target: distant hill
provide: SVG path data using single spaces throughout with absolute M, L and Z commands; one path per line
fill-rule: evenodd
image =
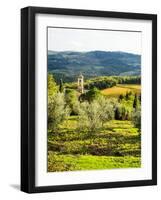
M 96 77 L 96 76 L 115 75 L 122 75 L 122 76 L 126 75 L 130 76 L 131 75 L 140 75 L 141 67 L 141 56 L 139 55 L 124 52 L 114 51 L 115 52 L 109 51 L 98 51 L 82 52 L 64 51 L 60 52 L 52 51 L 48 51 L 48 72 L 53 73 L 57 81 L 58 80 L 62 77 L 64 81 L 70 82 L 71 81 L 75 81 L 80 72 L 87 78 Z

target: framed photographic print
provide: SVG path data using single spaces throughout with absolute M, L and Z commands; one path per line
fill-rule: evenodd
M 100 11 L 34 7 L 29 7 L 21 9 L 21 190 L 27 193 L 109 188 L 153 185 L 157 185 L 157 16 L 153 14 L 142 14 Z

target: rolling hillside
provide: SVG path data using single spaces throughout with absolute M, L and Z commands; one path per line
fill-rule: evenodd
M 58 80 L 62 77 L 65 82 L 67 82 L 75 81 L 75 79 L 81 71 L 85 77 L 88 78 L 99 76 L 118 75 L 140 75 L 141 61 L 141 56 L 139 55 L 128 53 L 122 52 L 98 51 L 82 52 L 78 52 L 66 51 L 62 52 L 48 51 L 48 72 L 53 73 L 57 81 Z
M 128 84 L 118 84 L 118 85 L 111 88 L 108 88 L 101 91 L 101 93 L 107 96 L 112 97 L 117 97 L 121 94 L 124 94 L 125 96 L 126 93 L 131 91 L 131 92 L 139 94 L 141 93 L 141 85 L 135 84 L 136 85 Z

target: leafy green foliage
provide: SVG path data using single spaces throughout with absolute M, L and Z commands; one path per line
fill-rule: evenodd
M 91 102 L 100 98 L 98 97 L 101 97 L 101 93 L 100 90 L 99 90 L 95 87 L 94 87 L 87 92 L 81 95 L 80 98 L 81 101 L 85 101 L 85 100 L 89 102 Z
M 87 89 L 91 89 L 91 88 L 95 87 L 99 89 L 111 88 L 112 87 L 116 86 L 116 84 L 140 84 L 141 80 L 140 76 L 100 76 L 98 77 L 86 80 L 85 84 L 85 88 Z
M 133 104 L 133 108 L 136 110 L 138 110 L 139 106 L 139 100 L 137 94 L 135 94 L 135 96 Z
M 98 102 L 100 109 L 99 107 L 99 112 L 98 112 L 102 125 L 102 126 L 108 121 L 114 119 L 114 110 L 116 103 L 117 102 L 113 100 L 115 99 L 111 99 L 111 100 L 106 98 L 102 96 L 97 100 L 97 104 Z
M 103 89 L 112 87 L 116 85 L 117 84 L 117 80 L 116 80 L 113 78 L 107 78 L 109 79 L 105 78 L 107 79 L 101 79 L 103 80 L 99 79 L 99 80 L 88 81 L 86 85 L 85 84 L 85 88 L 90 89 L 94 87 L 98 88 L 99 89 Z
M 122 92 L 121 90 L 118 96 L 110 97 L 100 91 L 103 87 L 110 88 L 106 90 L 118 89 L 118 84 L 125 82 L 139 81 L 138 77 L 100 77 L 91 79 L 85 81 L 85 94 L 80 94 L 77 90 L 77 83 L 65 83 L 64 85 L 62 79 L 57 85 L 53 76 L 49 73 L 48 78 L 48 156 L 48 171 L 67 171 L 76 170 L 99 169 L 121 168 L 132 167 L 140 167 L 141 163 L 141 151 L 140 153 L 141 145 L 140 141 L 141 117 L 140 111 L 141 97 L 140 92 L 135 94 L 133 91 L 137 90 L 138 85 L 128 85 L 122 84 Z M 126 87 L 131 87 L 136 90 L 130 90 Z
M 63 80 L 61 79 L 60 78 L 59 88 L 59 92 L 62 92 L 60 93 L 64 92 Z
M 52 74 L 48 74 L 48 100 L 50 103 L 50 99 L 55 95 L 53 94 L 56 94 L 58 90 L 56 83 Z
M 123 99 L 124 97 L 124 95 L 123 94 L 120 94 L 118 99 L 120 103 Z
M 102 127 L 104 123 L 114 118 L 114 110 L 113 106 L 110 101 L 104 98 L 105 97 L 100 97 L 97 101 L 96 99 L 89 103 L 90 102 L 84 102 L 80 104 L 79 115 L 78 113 L 79 119 L 79 129 L 87 130 L 89 133 L 93 133 L 97 131 L 98 129 Z
M 66 89 L 65 92 L 65 98 L 66 104 L 70 107 L 71 111 L 71 115 L 77 115 L 78 113 L 79 102 L 78 101 L 78 95 L 77 91 L 70 89 Z
M 141 111 L 140 110 L 136 110 L 133 114 L 132 118 L 133 124 L 134 122 L 135 127 L 139 129 L 140 132 L 141 130 Z
M 64 121 L 67 116 L 69 116 L 70 110 L 68 106 L 66 106 L 64 95 L 63 93 L 56 93 L 55 95 L 50 98 L 50 102 L 48 104 L 48 129 L 51 130 L 49 129 L 56 131 L 58 128 L 61 122 L 62 123 Z
M 131 113 L 130 109 L 123 104 L 119 104 L 116 106 L 115 113 L 115 119 L 118 120 L 130 120 L 131 118 Z
M 138 98 L 137 94 L 134 94 L 130 91 L 129 93 L 128 91 L 125 95 L 121 94 L 118 99 L 118 103 L 115 108 L 115 119 L 120 120 L 131 120 L 132 118 L 133 112 L 140 108 L 140 104 L 141 104 L 140 100 Z

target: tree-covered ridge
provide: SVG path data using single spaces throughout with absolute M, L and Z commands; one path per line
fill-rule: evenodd
M 86 89 L 90 89 L 94 87 L 101 89 L 110 88 L 117 85 L 118 84 L 141 84 L 141 76 L 101 76 L 97 77 L 88 79 L 85 79 L 84 84 L 84 88 Z M 65 87 L 73 89 L 76 89 L 77 87 L 77 83 L 75 82 L 71 82 L 69 83 L 65 83 Z
M 140 75 L 141 63 L 141 56 L 139 55 L 123 52 L 98 51 L 82 52 L 78 52 L 66 51 L 62 52 L 48 51 L 48 72 L 53 73 L 54 73 L 56 81 L 60 79 L 61 78 L 63 78 L 65 82 L 71 82 L 75 81 L 75 77 L 80 73 L 80 71 L 88 78 L 100 76 L 123 75 L 124 76 L 129 75 Z

